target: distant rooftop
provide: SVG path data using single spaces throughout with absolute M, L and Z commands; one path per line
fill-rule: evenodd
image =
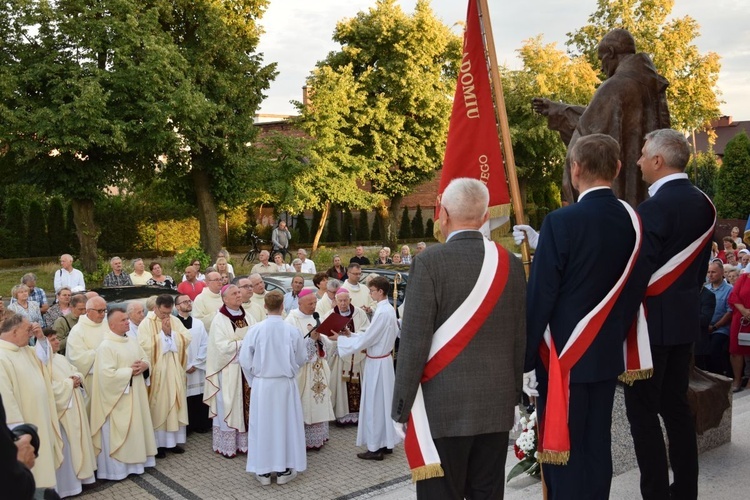
M 278 122 L 282 122 L 287 120 L 290 118 L 294 117 L 294 115 L 278 114 L 256 114 L 254 118 L 254 123 L 256 124 Z
M 716 135 L 716 140 L 713 149 L 717 156 L 722 157 L 727 143 L 735 136 L 743 131 L 750 135 L 750 121 L 734 121 L 731 116 L 722 116 L 711 123 L 711 127 Z M 696 132 L 695 136 L 696 148 L 698 152 L 705 152 L 709 150 L 708 136 L 707 132 Z

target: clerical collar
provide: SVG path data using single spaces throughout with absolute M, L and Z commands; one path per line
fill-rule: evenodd
M 184 326 L 188 329 L 192 328 L 192 320 L 193 320 L 192 316 L 188 316 L 184 318 L 180 315 L 178 313 L 177 317 L 183 325 Z
M 233 309 L 227 307 L 226 309 L 234 316 L 239 316 L 243 315 L 243 311 L 240 309 L 237 310 Z

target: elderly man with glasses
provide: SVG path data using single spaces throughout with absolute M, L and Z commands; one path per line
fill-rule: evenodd
M 103 298 L 96 296 L 88 300 L 86 304 L 86 314 L 78 319 L 76 325 L 72 327 L 67 339 L 66 356 L 69 362 L 75 366 L 79 373 L 83 374 L 85 378 L 83 384 L 85 392 L 84 398 L 86 402 L 87 410 L 90 416 L 91 404 L 90 393 L 93 381 L 93 368 L 97 350 L 104 337 L 105 333 L 109 332 L 108 322 L 104 321 L 107 311 L 107 304 Z

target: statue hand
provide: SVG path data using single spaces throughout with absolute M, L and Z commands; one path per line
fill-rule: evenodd
M 549 99 L 536 97 L 532 99 L 532 108 L 535 112 L 544 116 L 548 116 L 549 114 L 551 101 Z

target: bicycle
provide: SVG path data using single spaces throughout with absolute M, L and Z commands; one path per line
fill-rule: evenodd
M 242 260 L 243 266 L 247 260 L 248 263 L 253 263 L 257 258 L 262 249 L 259 246 L 266 243 L 266 241 L 260 238 L 253 232 L 250 236 L 252 246 Z

